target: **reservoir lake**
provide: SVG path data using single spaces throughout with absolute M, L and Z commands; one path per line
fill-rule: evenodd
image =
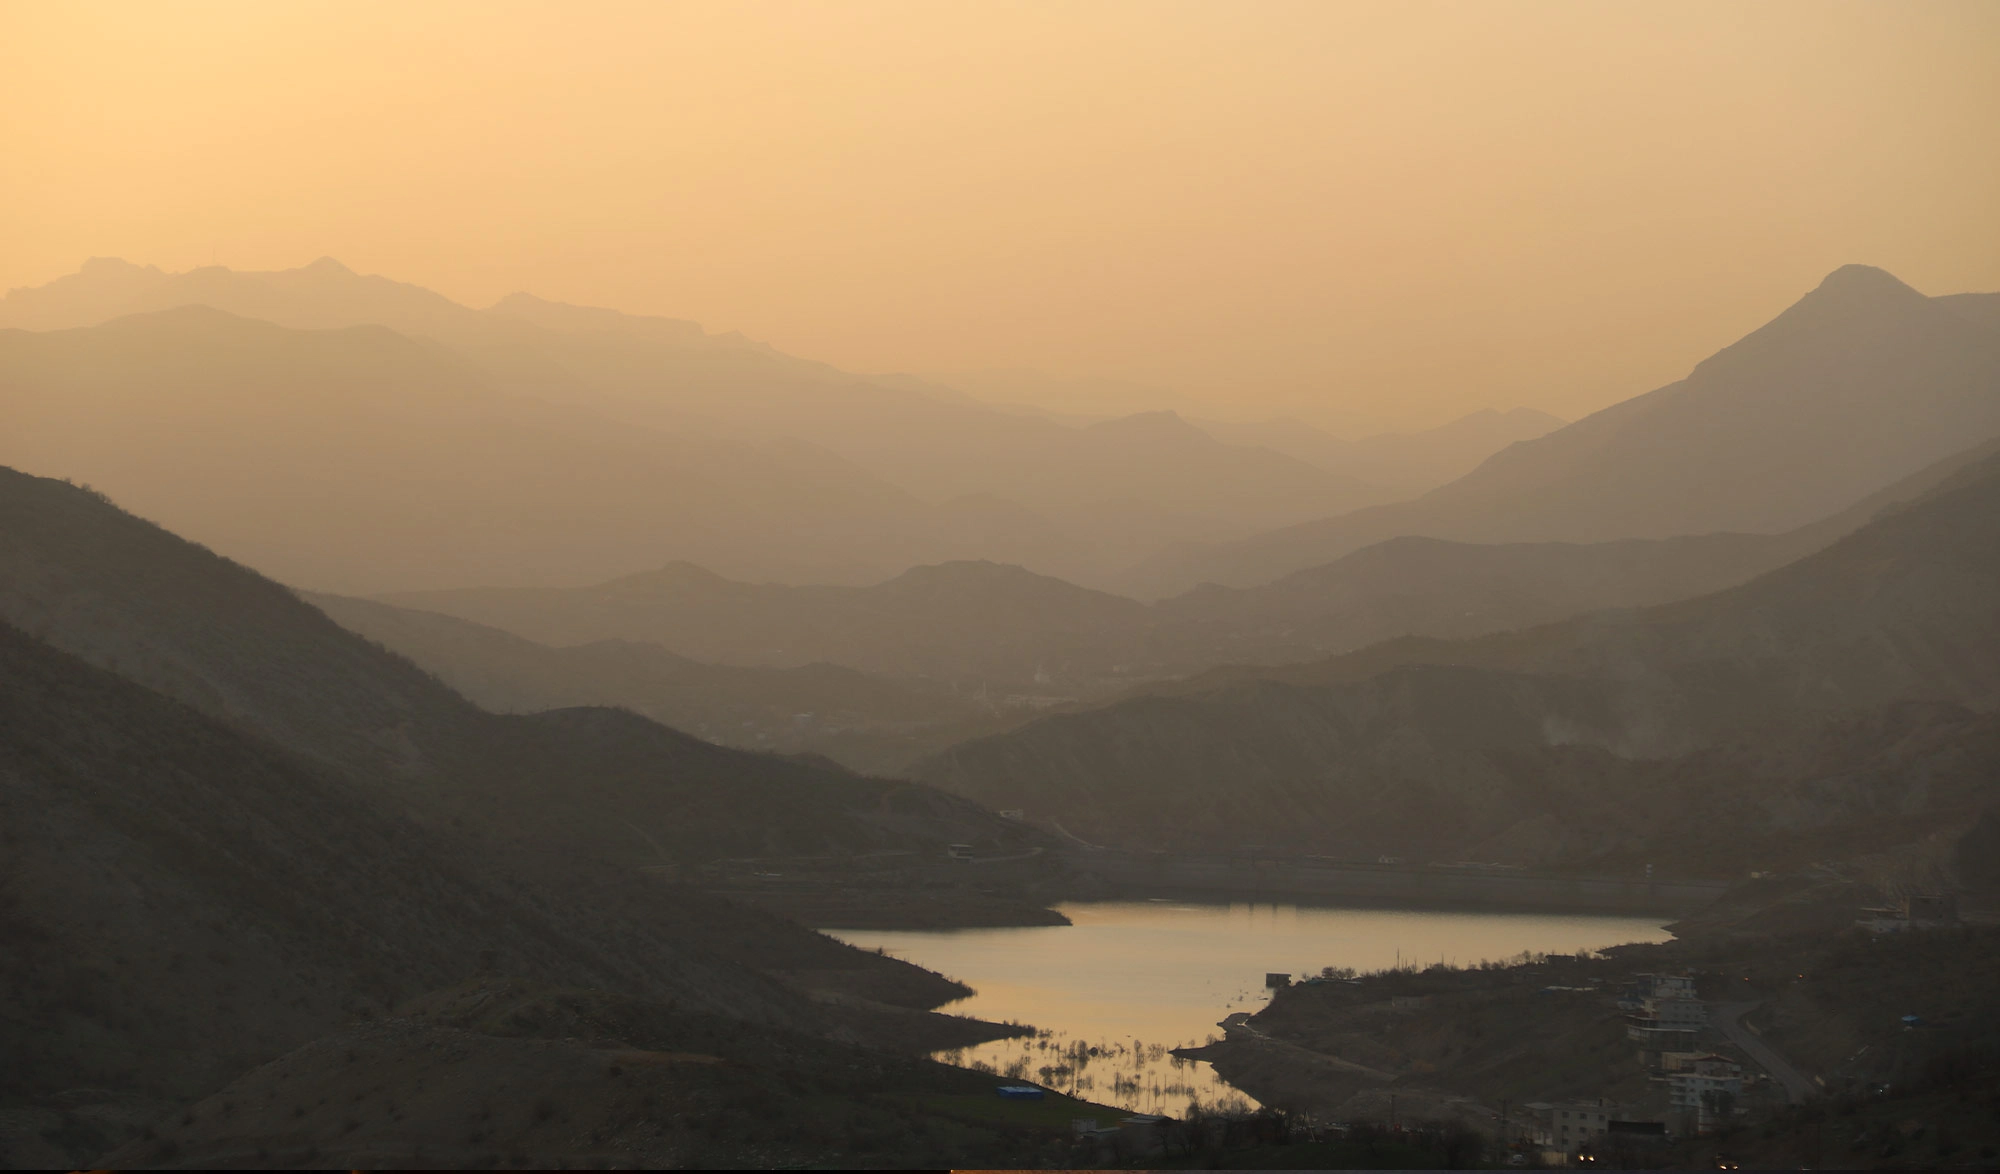
M 1220 1020 L 1233 1012 L 1258 1010 L 1268 999 L 1266 972 L 1288 972 L 1296 979 L 1334 966 L 1364 973 L 1405 965 L 1502 961 L 1529 953 L 1569 953 L 1671 938 L 1655 917 L 1344 908 L 1275 904 L 1207 904 L 1157 900 L 1073 903 L 1056 906 L 1075 923 L 1069 926 L 906 931 L 828 929 L 826 933 L 861 948 L 876 949 L 963 981 L 977 993 L 940 1010 L 990 1020 L 1032 1025 L 1038 1034 L 937 1054 L 944 1062 L 990 1069 L 1016 1079 L 1135 1112 L 1183 1115 L 1192 1099 L 1207 1107 L 1255 1107 L 1255 1102 L 1217 1077 L 1208 1064 L 1168 1055 L 1170 1049 L 1221 1037 Z

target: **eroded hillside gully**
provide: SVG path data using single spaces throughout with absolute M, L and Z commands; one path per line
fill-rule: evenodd
M 879 950 L 969 983 L 977 993 L 945 1009 L 985 1020 L 1030 1024 L 1035 1034 L 938 1053 L 938 1058 L 1046 1087 L 1086 1100 L 1135 1112 L 1182 1116 L 1195 1102 L 1206 1108 L 1256 1108 L 1258 1099 L 1223 1078 L 1212 1065 L 1185 1052 L 1224 1036 L 1258 1032 L 1242 1019 L 1268 1002 L 1267 977 L 1278 974 L 1317 984 L 1369 972 L 1438 964 L 1465 966 L 1542 954 L 1571 954 L 1627 943 L 1669 939 L 1659 917 L 1486 911 L 1447 911 L 1144 899 L 1060 904 L 1071 925 L 937 930 L 827 930 L 861 948 Z

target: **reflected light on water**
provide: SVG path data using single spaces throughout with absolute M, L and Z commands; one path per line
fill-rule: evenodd
M 968 983 L 977 993 L 942 1010 L 984 1019 L 1033 1025 L 1037 1034 L 937 1054 L 945 1062 L 980 1068 L 1130 1111 L 1182 1115 L 1193 1100 L 1206 1107 L 1255 1106 L 1255 1102 L 1217 1077 L 1210 1065 L 1170 1055 L 1170 1049 L 1221 1037 L 1220 1020 L 1233 1012 L 1255 1012 L 1270 998 L 1262 982 L 1267 971 L 1307 976 L 1329 967 L 1371 972 L 1399 966 L 1470 965 L 1533 953 L 1570 953 L 1630 942 L 1658 942 L 1670 937 L 1655 919 L 1559 914 L 1351 909 L 1265 904 L 1209 905 L 1163 901 L 1073 903 L 1059 906 L 1072 926 L 918 931 L 828 930 L 831 935 L 862 948 L 881 950 Z

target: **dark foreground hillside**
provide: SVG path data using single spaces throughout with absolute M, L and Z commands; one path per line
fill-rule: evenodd
M 964 992 L 944 979 L 809 933 L 779 919 L 587 860 L 542 861 L 529 877 L 460 835 L 416 827 L 332 773 L 0 625 L 0 904 L 0 1166 L 82 1164 L 257 1065 L 301 1046 L 307 1055 L 347 1054 L 339 1033 L 397 1032 L 371 1027 L 425 992 L 466 982 L 581 987 L 659 1021 L 698 1025 L 705 1048 L 732 1056 L 731 1066 L 689 1068 L 679 1113 L 693 1120 L 734 1085 L 782 1084 L 794 1067 L 785 1048 L 822 1056 L 817 1097 L 851 1094 L 836 1078 L 844 1066 L 908 1068 L 901 1056 L 992 1035 L 990 1027 L 918 1011 Z M 435 1082 L 423 1097 L 407 1092 L 397 1119 L 432 1137 L 477 1109 L 497 1058 L 432 1053 L 397 1077 Z M 838 1099 L 815 1109 L 823 1128 L 846 1130 L 859 1102 Z M 539 1165 L 580 1151 L 541 1138 L 532 1150 Z M 192 1160 L 257 1165 L 276 1159 L 247 1152 Z M 770 1037 L 792 1042 L 751 1056 L 741 1041 Z M 218 1124 L 240 1138 L 250 1119 L 230 1110 Z M 938 1068 L 926 1085 L 969 1077 Z M 472 1149 L 455 1160 L 483 1165 Z M 172 1156 L 150 1150 L 145 1165 Z
M 392 1017 L 353 1026 L 261 1066 L 108 1157 L 117 1166 L 192 1168 L 332 1167 L 531 1168 L 1061 1166 L 1077 1161 L 1068 1118 L 1114 1111 L 1056 1095 L 1028 1105 L 996 1096 L 998 1078 L 932 1062 L 596 992 L 489 978 L 413 1001 Z
M 409 996 L 486 970 L 624 987 L 705 1008 L 802 1026 L 812 1017 L 798 995 L 660 931 L 600 869 L 579 872 L 600 890 L 588 917 L 560 897 L 467 868 L 463 844 L 420 828 L 355 794 L 344 780 L 0 625 L 0 783 L 5 970 L 9 1065 L 0 1079 L 11 1094 L 55 1092 L 65 1087 L 123 1085 L 162 1095 L 186 1095 L 349 1016 L 374 1014 Z
M 992 826 L 1018 844 L 1026 836 L 967 803 L 920 788 L 712 746 L 619 710 L 581 709 L 514 718 L 482 713 L 403 661 L 346 632 L 286 591 L 62 483 L 0 474 L 0 786 L 0 998 L 0 1164 L 81 1164 L 251 1068 L 296 1049 L 348 1050 L 311 1040 L 377 1022 L 425 991 L 505 978 L 586 991 L 707 1023 L 709 1035 L 783 1034 L 884 1064 L 1011 1030 L 928 1013 L 966 990 L 952 981 L 673 882 L 695 864 L 734 849 L 850 852 L 887 846 L 933 851 Z M 695 1067 L 681 1113 L 701 1117 L 716 1090 L 783 1079 L 789 1060 L 766 1069 Z M 454 1096 L 406 1096 L 395 1112 L 436 1135 L 479 1106 Z M 831 1129 L 869 1117 L 860 1099 L 820 1103 Z M 527 1151 L 536 1165 L 591 1151 L 542 1139 Z M 464 1053 L 457 1088 L 482 1089 L 481 1055 Z M 253 1153 L 210 1158 L 259 1165 Z

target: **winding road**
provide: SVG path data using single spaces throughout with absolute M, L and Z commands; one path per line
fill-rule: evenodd
M 1711 1021 L 1714 1027 L 1768 1073 L 1784 1088 L 1790 1103 L 1802 1103 L 1818 1091 L 1815 1085 L 1740 1021 L 1744 1014 L 1760 1005 L 1758 1000 L 1717 1004 Z

